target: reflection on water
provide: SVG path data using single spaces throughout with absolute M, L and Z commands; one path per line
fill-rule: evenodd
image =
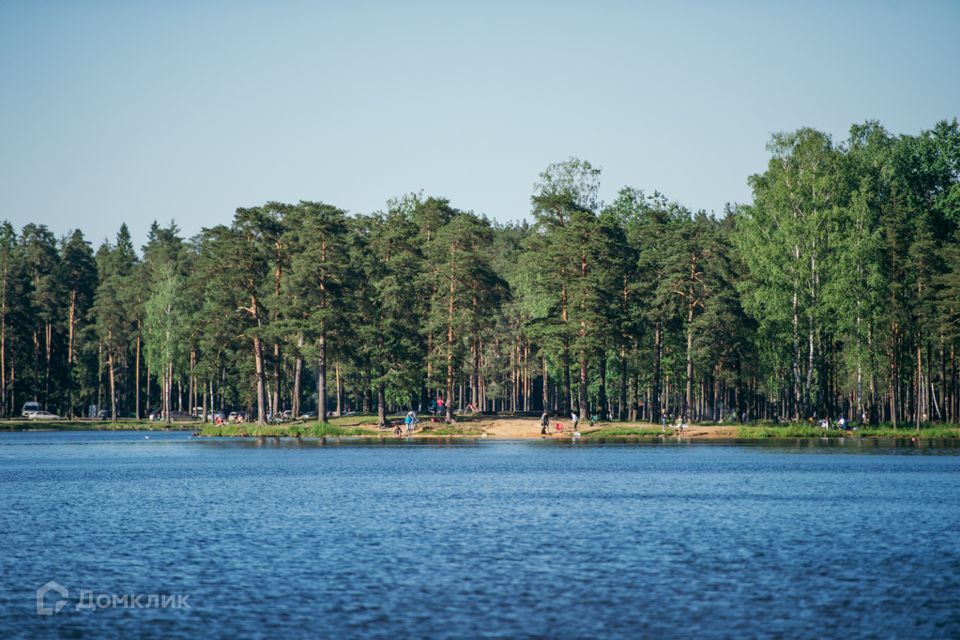
M 960 542 L 960 445 L 955 441 L 863 440 L 726 441 L 722 443 L 528 440 L 520 441 L 413 439 L 200 439 L 181 433 L 0 433 L 0 636 L 130 636 L 190 638 L 198 635 L 284 637 L 517 636 L 586 637 L 960 637 Z M 83 590 L 113 594 L 189 594 L 190 609 L 110 609 L 37 616 L 34 590 L 51 579 L 71 589 L 71 598 Z

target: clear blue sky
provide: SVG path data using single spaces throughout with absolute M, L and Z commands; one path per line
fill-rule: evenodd
M 694 209 L 721 210 L 725 202 L 750 201 L 747 176 L 763 169 L 770 132 L 814 126 L 842 141 L 851 123 L 877 118 L 894 133 L 913 133 L 960 114 L 960 2 L 418 2 L 94 2 L 6 0 L 0 4 L 0 214 L 18 227 L 30 221 L 45 223 L 58 234 L 79 226 L 96 245 L 127 221 L 139 245 L 151 220 L 176 220 L 187 235 L 231 219 L 234 208 L 276 200 L 319 199 L 358 213 L 381 209 L 388 198 L 419 189 L 504 222 L 526 217 L 533 183 L 545 165 L 575 155 L 603 167 L 603 196 L 608 201 L 623 184 L 660 191 Z

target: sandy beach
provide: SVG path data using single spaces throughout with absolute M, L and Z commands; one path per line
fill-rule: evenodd
M 548 436 L 541 436 L 539 418 L 487 417 L 477 417 L 459 421 L 453 426 L 463 429 L 466 436 L 475 431 L 482 432 L 486 437 L 510 439 L 539 438 L 543 437 L 562 438 L 570 438 L 570 420 L 559 420 L 563 426 L 563 432 L 554 429 L 558 419 L 552 418 Z M 737 434 L 736 426 L 709 426 L 689 425 L 682 437 L 702 439 L 709 438 L 734 438 Z M 660 425 L 648 423 L 632 423 L 604 422 L 592 427 L 582 424 L 580 430 L 581 436 L 588 437 L 592 434 L 597 434 L 607 427 L 616 427 L 633 428 L 639 430 L 660 430 Z M 433 428 L 448 425 L 426 422 L 421 423 L 416 435 L 428 436 Z M 665 433 L 670 436 L 676 435 L 675 429 L 669 426 Z M 627 435 L 618 437 L 630 437 Z

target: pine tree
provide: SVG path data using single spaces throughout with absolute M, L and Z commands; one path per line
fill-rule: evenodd
M 63 246 L 61 256 L 63 283 L 67 291 L 67 373 L 66 377 L 67 393 L 67 409 L 70 416 L 75 415 L 77 407 L 75 393 L 81 382 L 74 373 L 80 357 L 79 339 L 88 320 L 87 314 L 93 303 L 97 285 L 97 269 L 93 253 L 89 243 L 85 241 L 81 231 L 75 230 Z
M 289 286 L 284 295 L 291 320 L 287 326 L 297 337 L 299 352 L 303 352 L 304 341 L 312 347 L 305 352 L 315 355 L 318 365 L 318 419 L 327 422 L 328 390 L 328 345 L 332 339 L 335 343 L 345 330 L 343 321 L 348 315 L 344 308 L 347 301 L 343 287 L 348 279 L 348 226 L 345 212 L 330 205 L 312 202 L 300 202 L 288 215 L 288 241 L 293 253 Z M 295 396 L 299 396 L 301 363 L 296 364 Z M 298 412 L 299 404 L 295 404 L 294 413 Z

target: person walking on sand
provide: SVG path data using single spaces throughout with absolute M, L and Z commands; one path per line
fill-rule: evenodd
M 406 428 L 406 433 L 408 436 L 412 434 L 414 426 L 415 416 L 414 412 L 411 409 L 406 415 L 404 420 Z
M 578 429 L 579 418 L 578 414 L 574 411 L 572 411 L 571 414 L 572 428 L 571 426 L 572 431 L 577 431 Z
M 541 435 L 547 435 L 547 430 L 549 426 L 549 413 L 545 410 L 544 410 L 541 417 L 540 421 L 541 427 L 541 432 L 540 430 Z

